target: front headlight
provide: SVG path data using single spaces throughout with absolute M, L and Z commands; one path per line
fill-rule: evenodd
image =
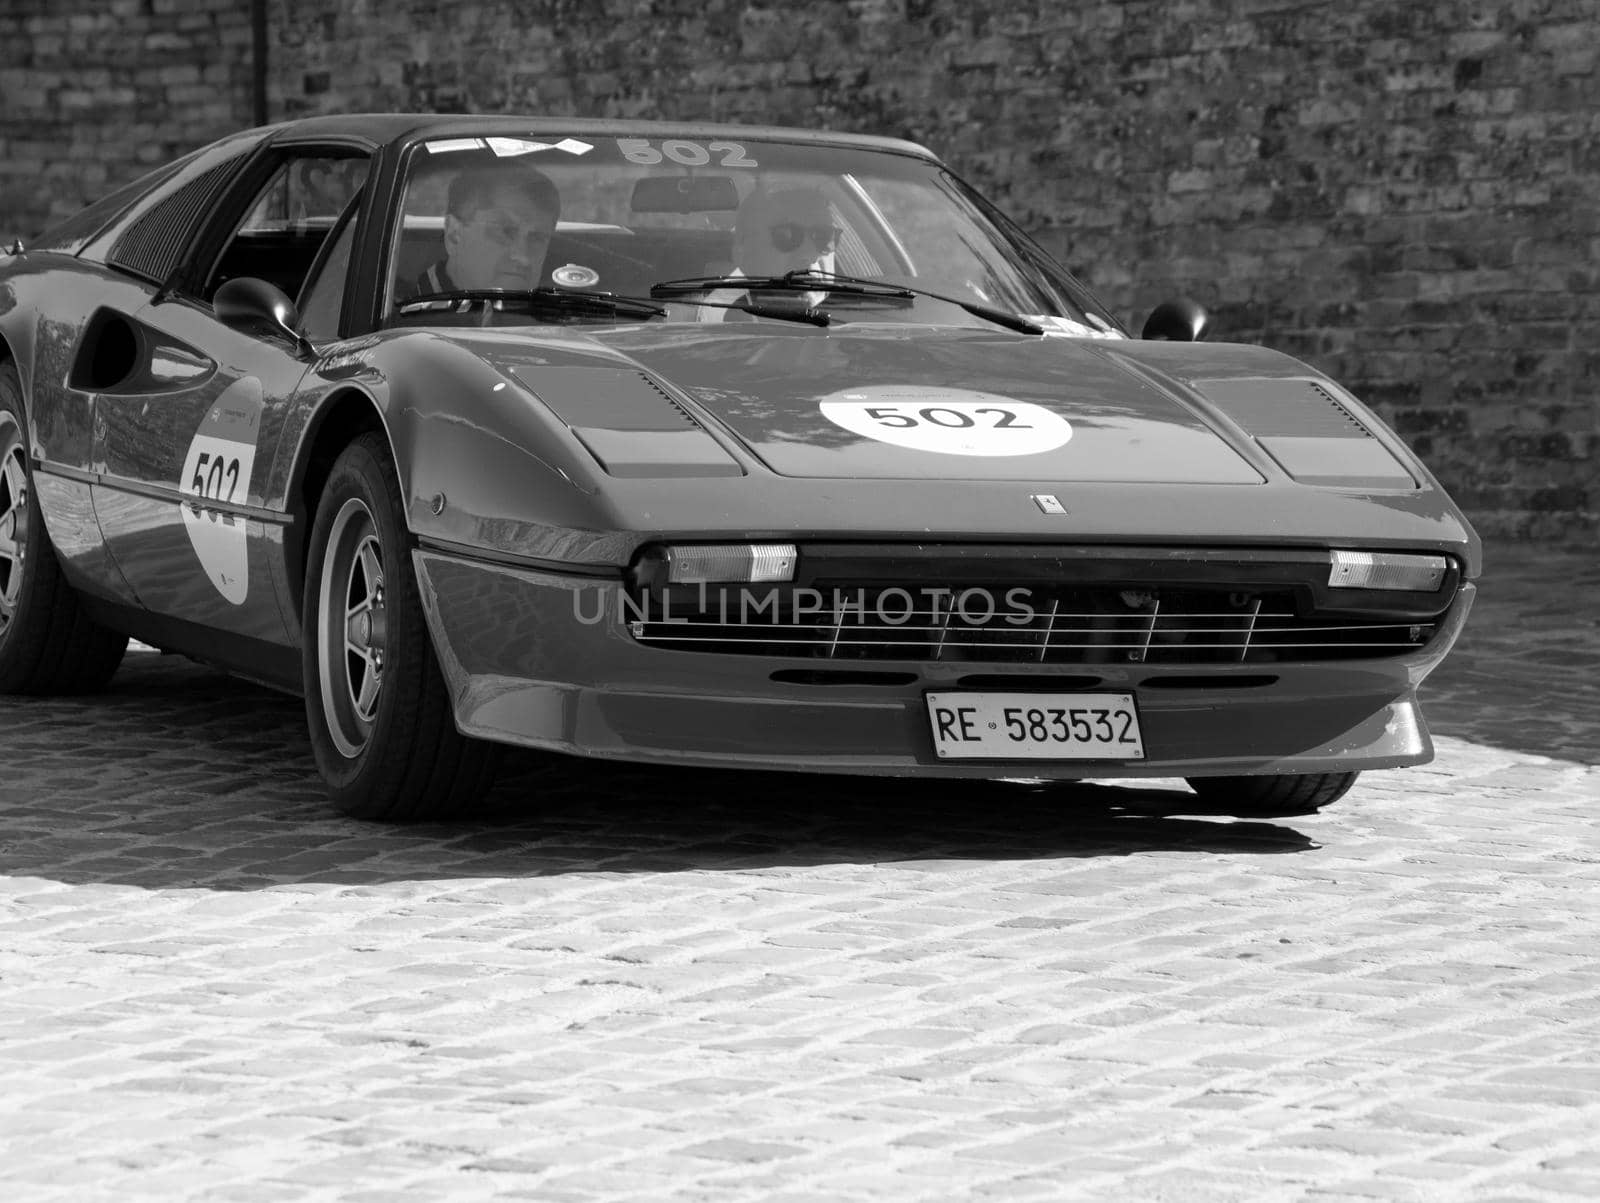
M 798 550 L 793 544 L 725 544 L 672 546 L 665 549 L 668 583 L 766 583 L 791 581 L 794 576 Z
M 1376 553 L 1336 550 L 1331 553 L 1332 558 L 1328 586 L 1336 588 L 1429 592 L 1437 590 L 1444 579 L 1448 566 L 1444 556 L 1397 553 Z

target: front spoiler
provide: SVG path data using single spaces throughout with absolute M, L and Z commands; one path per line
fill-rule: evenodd
M 964 688 L 959 679 L 979 669 L 1004 669 L 1007 690 L 1028 690 L 1030 678 L 1060 677 L 1060 667 L 897 661 L 880 665 L 916 676 L 912 683 L 813 685 L 771 679 L 775 672 L 816 667 L 817 660 L 657 649 L 638 644 L 594 591 L 617 587 L 605 582 L 464 559 L 419 549 L 413 555 L 421 597 L 460 731 L 470 736 L 544 750 L 639 762 L 900 776 L 1057 779 L 1351 771 L 1425 764 L 1434 752 L 1415 691 L 1457 639 L 1473 600 L 1474 586 L 1464 583 L 1432 642 L 1416 653 L 1379 660 L 1270 665 L 1271 684 L 1233 687 L 1230 682 L 1263 676 L 1261 665 L 1185 667 L 1180 676 L 1200 684 L 1171 689 L 1160 682 L 1180 675 L 1172 667 L 1096 665 L 1097 691 L 1132 692 L 1137 697 L 1147 758 L 1140 761 L 945 761 L 934 753 L 924 697 L 926 691 Z

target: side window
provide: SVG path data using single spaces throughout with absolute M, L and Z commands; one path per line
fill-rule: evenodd
M 339 216 L 364 180 L 368 164 L 366 159 L 322 156 L 291 159 L 284 163 L 262 191 L 243 224 L 242 229 L 256 232 L 288 229 L 302 232 L 321 229 L 325 232 Z
M 186 157 L 166 178 L 128 206 L 82 246 L 78 256 L 87 261 L 104 264 L 157 283 L 164 283 L 187 251 L 197 226 L 258 145 L 263 135 L 258 131 L 249 131 L 208 146 Z
M 225 281 L 250 276 L 271 282 L 291 298 L 300 294 L 321 248 L 339 216 L 364 182 L 369 164 L 367 158 L 323 154 L 290 158 L 283 161 L 249 204 L 245 214 L 226 241 L 202 287 L 202 299 L 210 300 Z
M 303 332 L 313 341 L 332 340 L 338 338 L 343 296 L 359 224 L 357 212 L 360 203 L 359 194 L 349 202 L 347 215 L 335 229 L 331 244 L 313 269 L 298 304 Z
M 225 162 L 213 166 L 191 179 L 129 224 L 110 246 L 105 260 L 108 264 L 155 282 L 164 282 L 184 255 L 194 231 L 237 167 L 235 163 Z

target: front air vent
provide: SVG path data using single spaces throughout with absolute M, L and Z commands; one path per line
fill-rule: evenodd
M 1210 402 L 1250 434 L 1257 437 L 1370 438 L 1370 433 L 1332 393 L 1317 381 L 1301 378 L 1248 378 L 1196 381 L 1193 386 Z
M 912 672 L 888 672 L 861 670 L 790 669 L 775 671 L 769 675 L 773 682 L 811 685 L 899 687 L 915 683 L 919 676 Z

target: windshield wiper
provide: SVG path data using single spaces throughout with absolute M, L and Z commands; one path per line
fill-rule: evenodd
M 798 292 L 827 291 L 841 294 L 892 299 L 911 299 L 916 291 L 898 285 L 852 277 L 827 276 L 828 283 L 820 285 L 806 281 L 814 274 L 806 271 L 792 271 L 781 276 L 715 276 L 686 278 L 659 282 L 651 286 L 650 295 L 657 298 L 674 297 L 688 293 L 726 289 L 746 291 L 785 291 Z
M 1024 334 L 1041 335 L 1045 332 L 1041 326 L 1023 317 L 979 303 L 909 286 L 813 269 L 796 269 L 779 276 L 717 276 L 664 281 L 652 286 L 650 293 L 652 297 L 674 296 L 680 293 L 729 288 L 748 290 L 819 291 L 871 298 L 901 299 L 922 296 L 956 305 L 973 315 Z
M 482 289 L 457 289 L 420 295 L 396 302 L 396 309 L 403 314 L 414 314 L 432 307 L 475 302 L 514 302 L 536 307 L 541 306 L 632 314 L 638 316 L 665 316 L 668 310 L 649 299 L 605 292 L 595 292 L 562 288 L 542 287 L 528 290 Z M 682 299 L 684 303 L 746 312 L 754 316 L 805 323 L 824 327 L 830 324 L 828 315 L 812 309 L 799 310 L 781 309 L 756 303 L 731 303 Z
M 542 287 L 533 289 L 455 289 L 415 296 L 396 302 L 396 309 L 403 314 L 419 312 L 431 307 L 449 303 L 495 302 L 525 304 L 531 307 L 544 307 L 632 314 L 638 316 L 665 316 L 666 309 L 645 299 L 620 296 L 611 293 Z
M 787 273 L 782 279 L 793 285 L 808 285 L 815 289 L 835 291 L 843 286 L 852 290 L 866 285 L 873 288 L 892 287 L 905 294 L 925 297 L 956 305 L 971 314 L 1021 333 L 1035 335 L 1044 335 L 1043 327 L 1021 316 L 983 304 L 907 285 L 886 285 L 880 282 L 832 272 L 812 269 L 801 269 Z
M 682 297 L 673 298 L 678 303 L 743 312 L 755 316 L 810 324 L 824 328 L 831 324 L 831 318 L 827 313 L 813 308 L 787 309 L 764 305 L 756 302 L 728 303 Z

